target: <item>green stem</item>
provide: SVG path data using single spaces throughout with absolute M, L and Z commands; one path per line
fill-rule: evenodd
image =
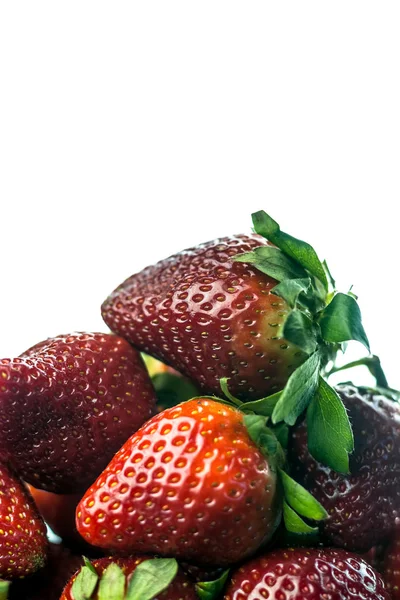
M 338 367 L 333 367 L 327 375 L 328 378 L 333 374 L 341 371 L 360 366 L 366 366 L 376 381 L 376 385 L 381 388 L 389 389 L 389 386 L 386 377 L 382 368 L 380 360 L 378 356 L 374 355 L 372 356 L 364 357 L 358 360 L 350 362 L 345 365 Z

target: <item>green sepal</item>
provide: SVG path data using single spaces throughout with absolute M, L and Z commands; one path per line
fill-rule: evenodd
M 307 410 L 308 448 L 311 454 L 316 460 L 338 472 L 345 474 L 349 473 L 349 455 L 354 449 L 354 440 L 351 426 L 346 409 L 339 395 L 321 376 L 316 393 Z
M 307 293 L 310 289 L 312 284 L 311 280 L 308 276 L 307 278 L 297 279 L 289 279 L 282 281 L 273 288 L 271 289 L 271 293 L 277 295 L 286 301 L 287 304 L 293 309 L 296 305 L 300 294 Z
M 309 355 L 310 355 L 317 349 L 317 339 L 313 321 L 301 310 L 293 309 L 289 314 L 283 326 L 282 335 L 286 340 L 292 343 Z
M 315 535 L 319 532 L 317 527 L 312 527 L 305 522 L 287 503 L 284 499 L 283 504 L 283 517 L 285 525 L 286 530 L 292 533 L 304 535 Z
M 174 559 L 169 559 L 157 558 L 143 561 L 136 568 L 130 581 L 126 597 L 126 600 L 151 600 L 167 588 L 174 579 L 178 571 L 178 562 Z
M 110 563 L 103 573 L 100 579 L 98 591 L 98 600 L 124 600 L 125 596 L 125 590 L 126 578 L 121 568 L 115 563 Z
M 219 578 L 213 581 L 198 582 L 195 587 L 198 597 L 202 600 L 217 600 L 221 595 L 226 582 L 229 575 L 229 569 L 223 572 Z
M 74 600 L 87 600 L 91 598 L 94 591 L 96 587 L 99 577 L 94 567 L 86 557 L 83 557 L 85 563 L 78 574 L 72 586 L 71 591 Z
M 332 343 L 339 343 L 352 340 L 360 341 L 370 352 L 369 342 L 361 320 L 361 313 L 358 305 L 355 299 L 350 295 L 341 293 L 337 293 L 329 304 L 322 312 L 319 321 L 322 336 L 325 341 Z
M 244 424 L 251 439 L 257 446 L 264 456 L 270 459 L 269 463 L 271 468 L 275 471 L 275 468 L 283 465 L 285 461 L 285 455 L 281 445 L 278 440 L 273 430 L 267 426 L 265 417 L 253 414 L 245 414 L 244 419 Z
M 291 374 L 283 391 L 273 411 L 272 420 L 274 424 L 284 420 L 288 425 L 294 425 L 297 419 L 307 407 L 315 393 L 318 383 L 319 372 L 321 360 L 318 352 L 315 352 L 301 365 Z
M 0 600 L 7 600 L 9 587 L 10 586 L 10 582 L 4 580 L 0 580 Z
M 280 397 L 281 392 L 276 392 L 276 393 L 264 398 L 257 400 L 244 403 L 241 407 L 242 412 L 253 412 L 259 415 L 267 417 L 271 417 L 275 407 Z
M 225 378 L 220 378 L 219 382 L 222 391 L 231 404 L 232 404 L 236 407 L 241 407 L 243 403 L 238 399 L 231 394 L 228 387 L 228 378 L 224 377 Z
M 289 438 L 289 429 L 288 425 L 283 422 L 279 422 L 281 423 L 276 424 L 272 429 L 282 447 L 286 450 L 288 448 Z
M 261 435 L 265 432 L 266 428 L 266 420 L 263 416 L 254 414 L 245 414 L 243 420 L 245 426 L 247 430 L 249 436 L 253 442 L 257 445 L 259 445 Z
M 312 520 L 319 521 L 327 518 L 328 514 L 322 505 L 302 486 L 289 476 L 286 472 L 279 468 L 279 473 L 284 492 L 285 499 L 292 509 L 302 516 Z
M 381 388 L 390 389 L 384 372 L 380 361 L 379 357 L 375 355 L 371 355 L 360 359 L 346 364 L 339 367 L 334 366 L 327 375 L 328 378 L 333 374 L 338 372 L 357 367 L 362 366 L 367 367 L 369 371 L 376 381 L 377 388 Z
M 298 279 L 307 277 L 306 271 L 298 264 L 286 255 L 280 250 L 271 246 L 262 246 L 254 249 L 253 251 L 237 255 L 233 257 L 234 261 L 252 264 L 260 271 L 280 282 L 290 279 Z
M 175 406 L 180 403 L 191 399 L 199 394 L 199 391 L 191 381 L 179 375 L 167 372 L 155 374 L 152 378 L 152 382 L 157 396 L 157 405 L 163 409 L 169 408 Z
M 252 218 L 255 231 L 267 239 L 278 247 L 288 256 L 321 281 L 325 289 L 328 290 L 328 283 L 325 269 L 312 246 L 307 243 L 281 231 L 279 224 L 275 221 L 264 211 L 259 211 L 252 214 Z

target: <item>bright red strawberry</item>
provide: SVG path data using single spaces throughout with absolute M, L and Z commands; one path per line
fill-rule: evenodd
M 353 550 L 364 551 L 388 539 L 394 530 L 395 520 L 400 511 L 400 408 L 397 404 L 380 395 L 361 391 L 350 385 L 341 385 L 337 389 L 347 409 L 352 424 L 355 441 L 355 451 L 350 457 L 350 475 L 341 475 L 324 466 L 313 459 L 307 450 L 307 433 L 305 423 L 296 427 L 292 436 L 290 456 L 293 465 L 292 476 L 311 492 L 328 512 L 329 516 L 322 526 L 324 535 L 328 542 Z
M 69 580 L 76 571 L 83 563 L 83 559 L 81 555 L 72 554 L 68 549 L 59 544 L 50 544 L 48 561 L 45 567 L 41 569 L 31 577 L 13 582 L 10 588 L 9 596 L 9 600 L 59 600 L 62 591 Z
M 394 538 L 386 550 L 383 561 L 382 574 L 384 580 L 387 588 L 391 595 L 392 600 L 400 600 L 400 533 L 398 530 Z
M 99 596 L 99 587 L 103 584 L 107 570 L 112 565 L 116 565 L 122 570 L 120 571 L 121 583 L 119 594 L 116 590 L 115 575 L 112 583 L 113 599 L 124 600 L 130 585 L 133 576 L 139 565 L 145 562 L 154 562 L 147 556 L 142 556 L 138 557 L 118 558 L 103 558 L 91 562 L 92 567 L 98 575 L 98 579 L 91 594 L 86 596 L 87 600 L 98 600 Z M 152 600 L 162 599 L 165 600 L 198 600 L 195 589 L 195 585 L 185 574 L 181 569 L 178 569 L 170 584 L 162 591 L 153 596 Z M 60 600 L 75 600 L 76 596 L 74 595 L 73 586 L 80 572 L 79 570 L 71 579 L 66 586 L 61 596 Z M 132 595 L 137 599 L 138 595 Z
M 319 549 L 311 548 L 280 549 L 259 557 L 243 565 L 234 573 L 224 596 L 225 600 L 295 600 L 390 600 L 390 597 L 379 574 L 363 560 L 359 556 L 340 549 L 324 548 Z
M 285 301 L 270 292 L 278 282 L 250 265 L 232 261 L 234 256 L 269 244 L 265 239 L 257 235 L 242 235 L 216 240 L 182 252 L 158 263 L 127 279 L 104 303 L 102 309 L 103 319 L 112 330 L 130 341 L 134 346 L 160 359 L 191 379 L 207 393 L 220 393 L 219 378 L 229 377 L 230 391 L 241 399 L 260 398 L 282 388 L 293 371 L 306 357 L 297 347 L 280 337 L 279 330 L 288 313 L 288 307 Z
M 76 333 L 47 340 L 35 346 L 16 359 L 4 359 L 0 361 L 0 451 L 12 464 L 22 478 L 33 485 L 53 492 L 66 494 L 83 492 L 95 479 L 120 447 L 155 411 L 155 394 L 140 355 L 124 340 L 114 335 L 99 333 Z
M 38 514 L 32 498 L 21 481 L 17 477 L 5 464 L 0 464 L 0 578 L 11 579 L 22 577 L 34 572 L 43 566 L 46 560 L 48 547 L 46 533 L 46 526 Z
M 250 438 L 243 422 L 243 414 L 218 402 L 205 398 L 189 401 L 167 410 L 154 417 L 127 441 L 95 483 L 90 487 L 78 507 L 77 516 L 77 529 L 90 544 L 122 553 L 140 552 L 171 556 L 199 564 L 222 566 L 233 563 L 251 554 L 274 533 L 279 517 L 279 497 L 276 487 L 276 473 Z

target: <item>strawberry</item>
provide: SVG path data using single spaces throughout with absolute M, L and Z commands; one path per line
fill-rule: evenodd
M 46 526 L 38 514 L 32 498 L 23 484 L 7 465 L 0 463 L 0 578 L 11 579 L 22 577 L 34 572 L 44 565 L 47 555 L 47 549 Z
M 138 557 L 116 558 L 104 558 L 88 563 L 70 579 L 62 593 L 60 600 L 76 600 L 77 596 L 78 578 L 85 568 L 88 575 L 92 575 L 92 583 L 90 588 L 84 590 L 91 592 L 79 597 L 91 600 L 105 599 L 110 597 L 105 590 L 109 588 L 113 595 L 113 600 L 124 600 L 127 596 L 128 591 L 130 588 L 130 598 L 156 599 L 171 600 L 198 600 L 195 590 L 195 586 L 174 561 L 159 559 L 152 559 L 146 556 Z M 139 571 L 142 578 L 140 585 L 141 594 L 134 594 L 130 587 L 138 583 L 138 578 L 134 581 L 135 572 L 139 576 Z M 147 574 L 139 565 L 153 571 L 158 581 L 155 584 L 151 577 L 147 580 L 143 579 Z M 165 566 L 170 570 L 172 565 L 172 571 L 165 576 Z M 159 584 L 158 589 L 154 588 L 150 591 L 149 587 Z M 87 585 L 86 582 L 80 585 Z
M 366 600 L 390 600 L 390 597 L 379 574 L 363 560 L 359 556 L 340 549 L 326 548 L 317 549 L 313 548 L 289 548 L 275 551 L 261 556 L 243 565 L 232 574 L 232 578 L 224 596 L 224 600 L 263 600 L 267 598 L 273 600 L 355 600 L 356 598 Z
M 336 388 L 346 407 L 353 426 L 355 445 L 355 451 L 350 457 L 350 474 L 340 474 L 323 465 L 312 458 L 307 448 L 307 429 L 305 421 L 294 429 L 291 443 L 290 456 L 293 468 L 292 473 L 293 477 L 308 489 L 327 511 L 329 516 L 322 526 L 325 539 L 330 543 L 353 550 L 365 551 L 377 544 L 385 542 L 392 534 L 400 508 L 400 409 L 398 404 L 380 394 L 357 388 L 351 385 L 342 385 Z
M 155 411 L 155 394 L 140 355 L 124 340 L 114 335 L 98 333 L 76 333 L 47 340 L 35 346 L 17 358 L 0 360 L 0 451 L 12 464 L 22 478 L 36 487 L 62 494 L 82 493 L 95 479 L 118 449 Z
M 126 442 L 94 484 L 88 490 L 77 508 L 77 528 L 85 540 L 91 544 L 121 553 L 151 553 L 169 556 L 206 566 L 223 566 L 234 563 L 251 554 L 272 535 L 278 523 L 280 514 L 280 500 L 276 484 L 276 472 L 249 436 L 241 412 L 210 399 L 199 398 L 166 410 L 154 417 Z
M 250 265 L 232 261 L 233 257 L 261 246 L 265 246 L 269 243 L 258 235 L 240 235 L 216 240 L 185 251 L 160 262 L 129 278 L 112 293 L 102 306 L 103 319 L 112 330 L 127 339 L 139 349 L 160 359 L 191 379 L 207 393 L 220 393 L 219 379 L 223 377 L 230 377 L 230 390 L 241 399 L 259 398 L 282 388 L 293 371 L 304 359 L 305 355 L 299 348 L 280 337 L 279 330 L 289 310 L 285 301 L 270 292 L 278 282 Z
M 9 596 L 9 600 L 59 600 L 61 593 L 68 581 L 80 566 L 84 564 L 83 559 L 81 555 L 72 554 L 67 548 L 60 544 L 55 544 L 51 543 L 49 546 L 49 555 L 47 565 L 38 571 L 31 577 L 13 582 L 10 588 Z
M 387 548 L 385 552 L 383 560 L 382 575 L 387 588 L 391 595 L 392 600 L 400 600 L 400 532 L 397 531 L 393 539 Z

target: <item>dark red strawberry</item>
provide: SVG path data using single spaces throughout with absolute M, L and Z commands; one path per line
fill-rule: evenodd
M 36 571 L 43 566 L 46 560 L 48 547 L 46 533 L 46 526 L 37 511 L 31 496 L 23 484 L 11 470 L 4 464 L 0 464 L 0 578 L 9 579 L 14 579 L 25 576 Z
M 321 549 L 307 548 L 277 550 L 259 557 L 245 564 L 234 573 L 224 596 L 225 600 L 351 600 L 359 599 L 370 600 L 390 600 L 390 597 L 379 574 L 363 560 L 359 556 L 340 549 L 325 548 Z
M 337 389 L 347 409 L 352 424 L 355 441 L 355 451 L 350 457 L 350 475 L 341 475 L 314 460 L 309 453 L 307 447 L 307 434 L 305 422 L 296 427 L 292 436 L 290 455 L 293 467 L 292 475 L 317 498 L 327 511 L 329 516 L 322 526 L 324 536 L 330 543 L 353 550 L 364 551 L 387 540 L 393 532 L 396 518 L 400 510 L 400 410 L 399 405 L 381 395 L 362 391 L 350 385 L 341 385 Z
M 289 312 L 286 302 L 271 292 L 277 281 L 248 264 L 233 262 L 232 257 L 269 243 L 259 235 L 242 235 L 216 240 L 185 251 L 160 262 L 127 279 L 104 303 L 102 309 L 103 319 L 112 330 L 130 341 L 134 346 L 162 360 L 190 378 L 207 393 L 220 393 L 219 378 L 229 377 L 230 391 L 241 399 L 259 398 L 282 388 L 293 371 L 306 357 L 297 347 L 280 337 L 280 328 Z
M 244 425 L 242 413 L 213 400 L 205 398 L 189 401 L 167 410 L 154 417 L 127 441 L 95 483 L 90 487 L 78 507 L 77 516 L 77 529 L 90 544 L 122 553 L 142 552 L 170 556 L 199 564 L 222 566 L 233 563 L 251 554 L 274 533 L 280 514 L 280 500 L 276 484 L 276 473 L 251 439 Z
M 62 591 L 71 577 L 84 562 L 81 555 L 72 554 L 68 549 L 59 544 L 50 544 L 48 561 L 45 567 L 41 569 L 32 576 L 25 579 L 13 582 L 10 588 L 8 600 L 59 600 Z
M 0 453 L 10 460 L 21 477 L 36 487 L 63 494 L 83 492 L 94 480 L 119 448 L 155 411 L 155 394 L 140 355 L 124 340 L 114 335 L 98 333 L 75 333 L 47 340 L 35 346 L 16 359 L 4 359 L 0 361 Z
M 93 591 L 83 597 L 88 600 L 99 600 L 99 588 L 107 583 L 107 577 L 115 600 L 124 600 L 131 585 L 134 574 L 140 569 L 139 565 L 151 567 L 157 575 L 157 563 L 165 563 L 165 560 L 155 559 L 145 556 L 138 557 L 118 558 L 104 558 L 93 561 L 88 565 L 98 577 L 93 579 Z M 193 582 L 176 565 L 177 571 L 167 578 L 172 580 L 163 590 L 160 584 L 161 591 L 152 596 L 149 592 L 145 582 L 142 582 L 142 592 L 146 593 L 146 598 L 169 600 L 198 600 Z M 81 569 L 70 580 L 63 591 L 60 600 L 76 600 L 74 584 L 81 573 Z M 160 579 L 164 576 L 164 566 L 159 565 Z M 110 569 L 111 565 L 119 568 L 111 576 Z M 142 598 L 142 595 L 131 593 L 133 598 Z M 105 591 L 101 598 L 109 598 Z M 154 585 L 154 578 L 150 578 L 149 583 Z M 167 561 L 171 563 L 176 561 Z
M 391 595 L 392 600 L 400 600 L 400 533 L 398 530 L 393 539 L 387 548 L 383 558 L 382 575 L 387 588 Z

